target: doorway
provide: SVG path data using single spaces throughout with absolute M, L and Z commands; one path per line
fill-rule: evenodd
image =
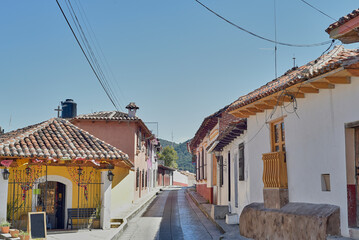
M 40 189 L 40 193 L 37 198 L 37 206 L 46 206 L 47 220 L 46 218 L 47 224 L 47 229 L 63 229 L 65 228 L 64 224 L 65 220 L 65 212 L 66 186 L 59 182 L 51 181 L 47 181 L 49 182 L 39 183 L 38 188 Z

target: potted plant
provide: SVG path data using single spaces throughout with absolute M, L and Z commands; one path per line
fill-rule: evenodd
M 0 223 L 1 228 L 1 232 L 4 233 L 9 233 L 10 227 L 11 224 L 7 221 L 5 220 Z
M 30 238 L 30 236 L 28 232 L 20 231 L 19 236 L 21 240 L 29 240 Z
M 12 238 L 17 238 L 19 234 L 19 230 L 17 229 L 10 229 L 10 233 Z
M 102 204 L 101 200 L 97 200 L 96 208 L 95 217 L 92 222 L 92 228 L 97 229 L 101 228 L 100 227 L 100 220 L 101 208 L 101 204 Z

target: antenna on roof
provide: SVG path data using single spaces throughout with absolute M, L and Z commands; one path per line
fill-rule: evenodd
M 293 56 L 293 68 L 296 68 L 296 59 L 294 53 Z

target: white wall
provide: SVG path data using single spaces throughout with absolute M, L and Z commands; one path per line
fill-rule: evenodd
M 0 206 L 0 221 L 6 220 L 7 208 L 8 189 L 8 180 L 4 180 L 3 177 L 2 172 L 3 174 L 4 169 L 0 169 Z
M 248 153 L 246 144 L 245 144 L 247 137 L 247 132 L 243 132 L 245 133 L 235 139 L 223 149 L 223 155 L 226 162 L 226 166 L 228 163 L 227 159 L 228 153 L 230 150 L 231 160 L 231 203 L 230 201 L 231 208 L 231 212 L 240 215 L 244 207 L 249 204 L 249 194 L 250 196 L 249 188 L 249 184 L 248 171 L 249 167 L 248 160 Z M 241 143 L 245 143 L 244 149 L 244 164 L 245 168 L 244 172 L 245 176 L 244 181 L 239 181 L 238 176 L 238 166 L 239 146 Z M 222 195 L 220 200 L 221 200 L 222 205 L 228 204 L 228 167 L 225 167 L 224 176 L 223 174 L 225 184 L 220 190 Z M 238 203 L 238 207 L 235 207 L 235 193 L 236 195 L 235 186 L 236 186 L 235 181 L 237 181 Z M 235 171 L 237 171 L 237 175 L 235 175 Z
M 352 84 L 337 84 L 334 89 L 321 89 L 319 94 L 305 94 L 305 99 L 297 99 L 298 105 L 297 111 L 299 118 L 294 114 L 287 113 L 284 109 L 278 108 L 271 121 L 282 115 L 288 115 L 284 118 L 288 176 L 289 202 L 323 203 L 336 205 L 340 207 L 342 235 L 349 236 L 347 216 L 347 194 L 345 148 L 345 123 L 359 121 L 359 78 L 352 78 Z M 250 202 L 263 202 L 263 185 L 262 178 L 263 164 L 261 159 L 263 153 L 270 152 L 270 138 L 268 125 L 263 125 L 272 110 L 267 110 L 267 113 L 261 113 L 248 119 L 248 142 L 247 149 L 250 153 L 249 161 Z M 321 188 L 321 174 L 330 174 L 331 192 L 323 192 Z
M 183 184 L 188 186 L 188 177 L 185 175 L 176 170 L 176 171 L 173 172 L 173 181 L 179 183 Z

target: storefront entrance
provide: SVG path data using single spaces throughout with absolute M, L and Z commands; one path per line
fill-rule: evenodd
M 65 215 L 65 201 L 66 187 L 63 183 L 52 181 L 48 181 L 50 182 L 40 183 L 38 186 L 40 193 L 37 197 L 37 206 L 46 206 L 47 218 L 47 229 L 64 229 Z

